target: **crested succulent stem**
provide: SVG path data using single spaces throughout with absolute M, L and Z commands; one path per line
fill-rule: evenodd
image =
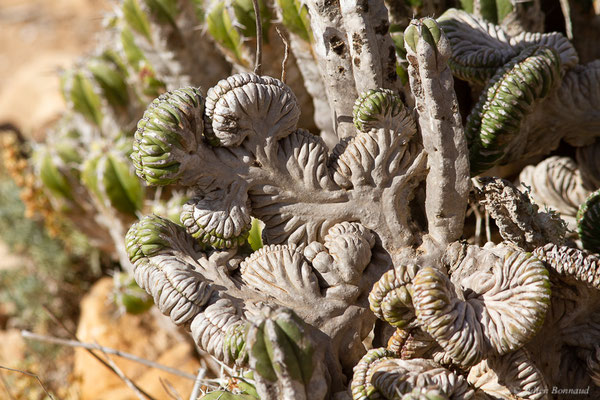
M 121 0 L 123 17 L 114 16 L 123 49 L 110 49 L 64 79 L 63 90 L 74 115 L 66 118 L 53 143 L 36 153 L 37 170 L 53 201 L 85 231 L 97 230 L 92 238 L 115 242 L 109 251 L 132 276 L 117 276 L 116 297 L 129 312 L 143 312 L 153 304 L 176 325 L 190 332 L 195 345 L 223 363 L 250 372 L 201 399 L 328 400 L 435 400 L 500 398 L 549 399 L 548 386 L 587 388 L 595 399 L 600 393 L 600 318 L 600 256 L 600 229 L 600 143 L 577 151 L 577 164 L 564 157 L 551 157 L 521 172 L 527 191 L 497 177 L 469 178 L 500 164 L 546 154 L 562 140 L 573 146 L 589 145 L 600 133 L 600 59 L 581 66 L 576 51 L 562 33 L 507 32 L 503 20 L 527 24 L 525 9 L 507 0 L 460 1 L 485 16 L 491 11 L 501 26 L 452 9 L 437 21 L 431 18 L 414 19 L 402 34 L 411 13 L 437 15 L 446 5 L 434 0 Z M 543 206 L 548 205 L 573 218 L 580 203 L 591 193 L 578 214 L 581 242 L 588 251 L 578 250 L 560 214 Z M 476 214 L 485 207 L 487 244 L 475 245 L 481 235 L 481 219 L 463 233 L 468 200 Z M 484 88 L 463 127 L 457 100 L 473 94 Z M 453 75 L 473 86 L 455 95 Z M 164 190 L 147 188 L 135 176 L 125 158 L 130 157 L 138 177 L 151 186 L 171 187 Z M 272 27 L 273 8 L 286 33 Z M 210 58 L 218 48 L 230 60 Z M 408 80 L 413 95 L 399 96 Z M 376 317 L 397 330 L 391 340 L 391 327 L 375 324 Z M 124 225 L 132 224 L 123 242 Z M 293 56 L 287 66 L 288 44 Z M 214 41 L 202 41 L 206 31 Z

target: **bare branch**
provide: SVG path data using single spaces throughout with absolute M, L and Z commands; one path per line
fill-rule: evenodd
M 169 397 L 173 398 L 175 400 L 183 400 L 182 398 L 177 391 L 169 381 L 160 377 L 159 376 L 159 380 L 163 388 Z
M 195 383 L 190 396 L 189 400 L 196 400 L 199 396 L 204 376 L 206 373 L 206 369 L 201 367 L 198 371 L 197 377 L 195 379 Z
M 59 325 L 76 341 L 80 342 L 80 341 L 76 334 L 66 327 L 66 326 L 49 308 L 44 305 L 41 305 L 44 309 L 55 322 Z M 105 360 L 98 356 L 95 352 L 90 349 L 85 349 L 89 354 L 114 373 L 122 379 L 123 379 L 122 372 L 121 373 Z M 133 382 L 129 381 L 135 387 L 137 391 L 141 393 L 151 400 L 154 400 L 153 397 L 148 394 L 140 388 Z
M 276 27 L 276 30 L 279 36 L 284 44 L 284 56 L 282 62 L 282 69 L 281 80 L 284 84 L 286 80 L 286 64 L 288 59 L 289 53 L 289 44 L 285 37 L 283 35 L 278 27 Z
M 137 397 L 141 400 L 153 399 L 153 398 L 141 389 L 123 373 L 121 369 L 117 366 L 107 353 L 100 350 L 104 355 L 106 357 L 107 363 L 110 367 L 125 383 L 129 387 L 135 392 Z
M 11 400 L 16 400 L 16 399 L 12 393 L 9 386 L 4 377 L 4 375 L 1 370 L 0 373 L 0 380 L 2 383 L 6 392 Z
M 35 374 L 31 372 L 22 370 L 9 368 L 4 366 L 0 366 L 0 369 L 8 370 L 9 371 L 16 372 L 35 378 L 38 382 L 48 397 L 52 400 L 54 400 L 54 397 L 50 394 L 41 380 L 38 375 Z
M 24 330 L 20 332 L 24 338 L 72 347 L 76 347 L 94 350 L 99 350 L 107 354 L 115 355 L 119 357 L 131 360 L 149 367 L 161 370 L 187 379 L 194 380 L 197 378 L 192 374 L 187 373 L 174 368 L 163 365 L 119 350 L 103 346 L 93 343 L 89 343 L 73 340 L 64 339 L 50 336 L 37 334 L 29 331 Z
M 263 42 L 262 33 L 262 23 L 259 3 L 258 0 L 253 0 L 253 5 L 255 14 L 256 28 L 257 39 L 256 48 L 256 52 L 254 73 L 260 76 L 262 68 L 262 46 Z

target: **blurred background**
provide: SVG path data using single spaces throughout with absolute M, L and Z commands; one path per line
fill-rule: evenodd
M 196 376 L 203 375 L 201 391 L 236 386 L 229 372 L 196 348 L 190 337 L 159 313 L 148 295 L 136 285 L 123 238 L 129 227 L 144 214 L 156 213 L 178 223 L 181 207 L 192 195 L 187 188 L 173 184 L 163 170 L 152 181 L 166 187 L 149 187 L 136 176 L 131 158 L 136 127 L 148 104 L 165 91 L 192 85 L 205 90 L 232 73 L 252 71 L 257 37 L 254 11 L 251 0 L 0 0 L 0 273 L 0 399 L 144 399 L 133 383 L 157 399 L 191 398 Z M 296 94 L 302 113 L 299 125 L 322 136 L 331 145 L 336 143 L 324 87 L 319 89 L 320 76 L 313 56 L 311 23 L 299 2 L 286 1 L 285 12 L 280 0 L 260 0 L 263 32 L 263 74 L 280 77 L 284 46 L 275 28 L 284 27 L 293 46 L 286 68 L 287 83 Z M 530 1 L 490 0 L 480 16 L 510 32 L 563 32 L 573 41 L 581 64 L 600 58 L 600 1 L 560 0 L 534 0 Z M 451 6 L 473 11 L 474 0 L 391 0 L 386 3 L 402 5 L 392 14 L 390 31 L 396 45 L 398 75 L 407 90 L 406 61 L 402 33 L 410 17 L 438 16 Z M 245 246 L 248 251 L 262 247 L 260 222 L 254 219 L 251 230 L 229 241 L 209 233 L 197 238 L 209 247 Z M 464 119 L 482 88 L 457 79 L 455 85 Z M 589 188 L 567 196 L 576 202 L 563 215 L 574 234 L 576 209 L 590 193 Z M 465 234 L 481 239 L 482 208 L 472 207 Z M 515 178 L 527 163 L 542 161 L 540 157 L 493 170 L 495 175 Z M 563 144 L 553 155 L 575 157 L 575 148 Z M 85 347 L 104 346 L 92 356 Z M 129 358 L 113 354 L 127 351 Z
M 42 142 L 49 129 L 59 121 L 67 106 L 60 89 L 60 72 L 70 68 L 97 45 L 98 33 L 106 28 L 105 13 L 115 6 L 103 0 L 0 0 L 0 134 L 4 149 L 0 166 L 0 368 L 0 399 L 48 399 L 48 392 L 56 399 L 137 399 L 136 394 L 113 372 L 91 356 L 84 349 L 49 343 L 50 338 L 73 339 L 70 333 L 75 333 L 78 341 L 98 344 L 130 353 L 195 375 L 199 365 L 193 345 L 167 324 L 161 327 L 160 317 L 147 313 L 140 315 L 123 312 L 115 302 L 115 278 L 110 277 L 118 267 L 92 247 L 83 235 L 74 232 L 49 233 L 44 213 L 28 211 L 23 201 L 36 194 L 16 185 L 11 176 L 18 169 L 19 151 L 30 151 L 17 145 L 24 139 Z M 193 386 L 193 380 L 115 356 L 109 356 L 124 374 L 158 399 L 190 394 Z M 42 336 L 45 340 L 25 339 L 21 334 L 25 330 Z

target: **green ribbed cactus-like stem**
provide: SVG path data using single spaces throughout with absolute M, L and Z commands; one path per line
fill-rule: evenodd
M 137 174 L 151 184 L 164 185 L 181 179 L 182 171 L 182 163 L 185 163 L 185 154 L 196 150 L 198 141 L 202 140 L 200 135 L 203 128 L 204 99 L 200 94 L 198 89 L 190 88 L 179 90 L 162 95 L 153 102 L 140 121 L 134 139 L 132 158 Z
M 124 214 L 134 217 L 143 208 L 144 189 L 136 176 L 130 170 L 130 166 L 123 155 L 116 153 L 109 153 L 94 156 L 90 158 L 83 164 L 82 177 L 82 181 L 89 191 L 94 194 L 97 198 L 105 207 L 112 208 Z
M 246 341 L 248 332 L 250 327 L 248 324 L 239 324 L 230 326 L 225 335 L 223 343 L 225 353 L 230 360 L 234 360 L 235 364 L 239 366 L 248 366 L 248 354 L 246 346 L 247 345 Z
M 600 191 L 596 191 L 591 194 L 580 207 L 576 215 L 578 225 L 577 230 L 581 240 L 584 249 L 591 251 L 595 253 L 600 253 Z
M 307 329 L 302 320 L 290 310 L 278 310 L 270 313 L 264 318 L 258 320 L 250 325 L 237 327 L 227 333 L 225 340 L 226 351 L 233 351 L 232 356 L 241 363 L 247 362 L 254 371 L 254 378 L 257 391 L 261 399 L 280 399 L 291 400 L 295 399 L 324 398 L 326 384 L 324 376 L 317 376 L 321 370 L 321 357 L 315 353 L 314 344 L 307 334 Z
M 122 7 L 124 20 L 119 23 L 119 29 L 132 32 L 127 40 L 130 51 L 136 51 L 138 59 L 142 59 L 146 66 L 140 70 L 139 63 L 132 66 L 144 80 L 148 74 L 154 74 L 157 80 L 163 82 L 168 91 L 186 85 L 193 84 L 208 87 L 230 71 L 230 67 L 203 31 L 196 28 L 201 21 L 197 16 L 206 13 L 206 7 L 200 8 L 194 0 L 124 0 Z M 212 62 L 203 62 L 208 58 Z
M 356 101 L 353 111 L 353 120 L 355 125 L 360 131 L 367 132 L 372 128 L 383 126 L 386 127 L 392 127 L 397 124 L 397 120 L 402 119 L 403 105 L 398 97 L 390 90 L 371 90 L 363 93 Z
M 133 277 L 126 273 L 116 273 L 114 276 L 114 281 L 113 298 L 114 302 L 121 311 L 124 312 L 135 315 L 145 313 L 155 304 L 147 292 L 139 287 L 133 278 Z
M 546 47 L 536 48 L 532 46 L 499 70 L 483 91 L 479 101 L 472 111 L 468 118 L 465 130 L 469 146 L 471 171 L 472 175 L 476 175 L 488 169 L 502 160 L 507 150 L 514 148 L 520 134 L 522 121 L 540 101 L 553 92 L 560 82 L 560 59 L 553 49 Z

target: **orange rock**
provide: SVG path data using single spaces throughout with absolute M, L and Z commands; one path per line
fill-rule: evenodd
M 200 366 L 192 346 L 176 334 L 165 331 L 153 313 L 147 313 L 137 316 L 125 314 L 119 316 L 115 306 L 110 301 L 113 285 L 112 278 L 104 278 L 95 284 L 90 292 L 81 303 L 81 315 L 77 334 L 80 340 L 86 342 L 95 342 L 101 345 L 130 353 L 143 358 L 193 374 Z M 80 400 L 115 400 L 136 399 L 134 392 L 126 386 L 122 380 L 82 349 L 77 349 L 75 353 L 75 362 L 74 373 L 80 384 Z M 160 378 L 169 382 L 184 399 L 188 396 L 194 386 L 192 381 L 115 356 L 110 357 L 129 378 L 157 399 L 172 399 L 161 385 Z
M 96 32 L 101 30 L 102 14 L 111 7 L 107 0 L 3 0 L 1 5 L 0 34 L 0 122 L 12 122 L 28 135 L 33 133 L 34 139 L 41 139 L 44 130 L 66 107 L 60 95 L 58 73 L 58 69 L 73 66 L 77 59 L 92 49 L 96 42 Z
M 0 365 L 17 368 L 25 360 L 25 355 L 26 345 L 18 329 L 9 329 L 4 331 L 0 330 Z

